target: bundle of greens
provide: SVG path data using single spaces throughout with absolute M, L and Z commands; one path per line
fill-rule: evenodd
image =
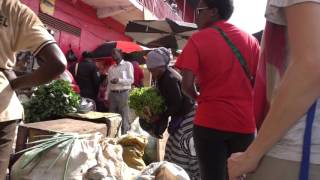
M 30 100 L 23 104 L 25 112 L 26 118 L 26 122 L 36 122 L 41 121 L 58 118 L 68 113 L 76 112 L 80 102 L 80 96 L 74 92 L 67 81 L 61 80 L 56 80 L 49 84 L 43 85 L 39 87 L 33 94 Z
M 165 106 L 165 102 L 163 98 L 159 93 L 157 89 L 148 87 L 145 87 L 141 88 L 134 88 L 131 92 L 129 96 L 129 105 L 135 112 L 137 116 L 146 120 L 150 120 L 151 116 L 158 115 L 164 112 L 166 108 Z

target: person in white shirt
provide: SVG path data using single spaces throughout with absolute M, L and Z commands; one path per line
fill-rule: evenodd
M 128 101 L 129 91 L 134 81 L 134 72 L 132 64 L 129 62 L 124 61 L 122 57 L 122 53 L 121 49 L 116 48 L 112 50 L 112 56 L 116 63 L 109 68 L 108 73 L 108 82 L 107 93 L 106 97 L 108 98 L 109 102 L 109 110 L 112 112 L 119 113 L 122 118 L 122 123 L 121 130 L 122 134 L 126 134 L 130 128 L 129 119 L 129 108 Z

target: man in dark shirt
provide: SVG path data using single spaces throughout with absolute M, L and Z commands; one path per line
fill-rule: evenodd
M 96 65 L 92 62 L 91 56 L 89 52 L 86 51 L 82 53 L 83 60 L 80 63 L 76 63 L 70 66 L 69 71 L 71 72 L 80 88 L 80 94 L 82 97 L 89 98 L 95 101 L 97 100 L 97 96 L 99 89 L 99 80 L 98 73 Z
M 153 78 L 156 82 L 156 86 L 159 90 L 161 95 L 164 99 L 167 108 L 165 112 L 157 118 L 151 120 L 156 123 L 161 122 L 168 122 L 169 117 L 171 117 L 168 129 L 170 135 L 166 145 L 165 160 L 176 164 L 184 168 L 189 175 L 191 179 L 199 179 L 200 173 L 195 152 L 192 133 L 195 104 L 190 98 L 183 94 L 181 87 L 181 83 L 182 77 L 178 72 L 168 66 L 170 59 L 170 52 L 164 48 L 159 48 L 149 52 L 147 61 L 146 61 L 148 70 L 151 72 Z

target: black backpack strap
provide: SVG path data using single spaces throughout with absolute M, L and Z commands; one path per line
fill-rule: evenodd
M 254 86 L 254 83 L 255 79 L 250 70 L 247 63 L 242 55 L 238 49 L 232 42 L 225 32 L 220 28 L 216 26 L 211 26 L 211 27 L 219 32 L 225 40 L 236 56 L 244 71 L 246 75 L 250 81 L 251 85 Z

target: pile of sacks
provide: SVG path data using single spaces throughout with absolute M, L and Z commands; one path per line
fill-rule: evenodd
M 106 139 L 100 143 L 102 150 L 103 156 L 98 164 L 88 169 L 84 176 L 83 180 L 131 180 L 136 179 L 137 175 L 140 173 L 138 170 L 131 168 L 127 165 L 123 159 L 123 149 L 121 145 L 117 144 L 116 140 L 114 139 Z
M 101 134 L 98 133 L 93 135 L 70 135 L 58 134 L 51 138 L 38 141 L 32 143 L 37 145 L 27 149 L 21 157 L 15 163 L 12 168 L 11 175 L 11 180 L 40 180 L 44 179 L 51 180 L 67 180 L 100 179 L 112 179 L 119 180 L 123 179 L 130 180 L 135 178 L 139 171 L 133 169 L 128 167 L 122 158 L 122 147 L 111 139 L 104 139 Z
M 26 150 L 22 156 L 15 163 L 12 168 L 11 175 L 11 180 L 40 180 L 44 179 L 49 180 L 151 180 L 155 179 L 159 180 L 163 179 L 170 180 L 189 180 L 187 173 L 181 168 L 173 164 L 166 162 L 153 163 L 146 167 L 142 159 L 144 149 L 147 143 L 146 138 L 132 135 L 128 135 L 117 140 L 103 138 L 99 133 L 92 135 L 69 135 L 59 134 L 47 139 L 40 140 L 32 144 L 37 144 Z

